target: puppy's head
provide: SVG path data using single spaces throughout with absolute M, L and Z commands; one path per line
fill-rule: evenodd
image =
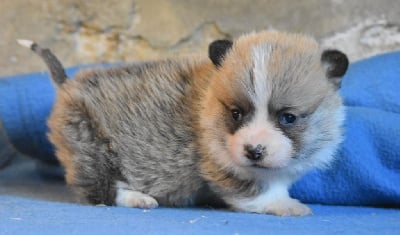
M 214 161 L 223 168 L 240 169 L 279 169 L 292 166 L 302 169 L 325 164 L 331 160 L 333 152 L 341 141 L 341 126 L 343 119 L 343 113 L 341 100 L 337 93 L 341 79 L 347 69 L 348 61 L 344 54 L 335 50 L 321 51 L 316 41 L 308 37 L 294 34 L 261 32 L 243 36 L 234 42 L 221 40 L 213 42 L 209 48 L 209 56 L 217 70 L 216 74 L 207 90 L 202 104 L 200 124 L 202 131 L 201 141 Z

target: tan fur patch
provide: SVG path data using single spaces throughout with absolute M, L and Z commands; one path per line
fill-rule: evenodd
M 48 133 L 48 137 L 51 142 L 55 147 L 56 155 L 58 159 L 62 165 L 65 169 L 66 173 L 65 177 L 67 184 L 74 184 L 75 179 L 76 175 L 76 164 L 72 158 L 73 152 L 66 143 L 65 138 L 62 133 L 60 127 L 65 125 L 65 121 L 64 116 L 62 112 L 65 108 L 65 103 L 70 97 L 61 90 L 59 89 L 57 99 L 57 104 L 54 108 L 51 115 L 48 120 L 48 124 L 51 131 Z

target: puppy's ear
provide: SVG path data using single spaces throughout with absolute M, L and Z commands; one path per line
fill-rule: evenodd
M 227 52 L 232 46 L 233 45 L 232 41 L 226 40 L 216 40 L 209 45 L 209 49 L 208 54 L 209 52 L 209 57 L 215 66 L 217 67 L 221 66 L 223 60 L 225 55 Z
M 343 76 L 347 70 L 349 63 L 349 61 L 347 57 L 343 52 L 336 50 L 326 50 L 322 53 L 321 60 L 321 61 L 325 69 L 326 75 L 326 77 L 337 87 L 335 88 L 340 88 L 341 85 L 341 81 Z

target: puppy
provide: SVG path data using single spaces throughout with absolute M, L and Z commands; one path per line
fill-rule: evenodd
M 21 44 L 29 47 L 43 58 L 49 68 L 53 80 L 57 87 L 57 99 L 48 122 L 50 129 L 49 138 L 56 148 L 56 155 L 66 170 L 66 182 L 91 203 L 144 208 L 153 208 L 159 205 L 182 207 L 202 204 L 217 205 L 224 204 L 236 211 L 263 213 L 278 215 L 304 215 L 312 213 L 308 207 L 289 196 L 288 189 L 294 181 L 311 169 L 328 165 L 342 140 L 343 106 L 337 91 L 349 63 L 346 55 L 336 50 L 322 51 L 315 40 L 306 36 L 276 32 L 261 32 L 245 35 L 234 41 L 218 40 L 209 45 L 209 58 L 173 59 L 135 64 L 112 68 L 86 70 L 78 73 L 74 79 L 68 79 L 61 64 L 51 52 L 30 41 L 20 40 Z

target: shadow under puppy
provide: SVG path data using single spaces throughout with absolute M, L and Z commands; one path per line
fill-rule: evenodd
M 4 168 L 9 165 L 12 161 L 17 155 L 17 153 L 16 151 L 10 142 L 10 141 L 7 135 L 6 131 L 3 126 L 2 121 L 0 118 L 0 170 Z
M 83 197 L 93 204 L 101 204 L 145 208 L 164 206 L 185 206 L 223 202 L 234 210 L 240 211 L 281 215 L 303 215 L 312 213 L 308 207 L 289 196 L 288 189 L 295 180 L 311 169 L 328 165 L 342 139 L 343 106 L 337 90 L 348 65 L 347 56 L 336 50 L 322 51 L 315 40 L 306 36 L 276 32 L 262 32 L 245 35 L 234 41 L 218 40 L 209 45 L 209 58 L 183 58 L 129 65 L 120 67 L 88 70 L 78 73 L 74 79 L 67 79 L 63 67 L 49 50 L 40 48 L 37 44 L 26 40 L 18 41 L 40 55 L 47 64 L 57 88 L 57 99 L 48 123 L 50 127 L 49 138 L 56 148 L 56 155 L 66 170 L 66 180 Z

